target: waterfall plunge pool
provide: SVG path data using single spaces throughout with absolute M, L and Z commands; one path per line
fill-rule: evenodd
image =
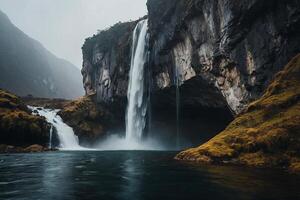
M 300 199 L 299 187 L 300 177 L 287 174 L 281 171 L 243 168 L 224 166 L 203 166 L 189 165 L 172 159 L 177 152 L 159 151 L 110 151 L 102 152 L 86 151 L 66 152 L 57 152 L 30 154 L 18 154 L 0 155 L 0 199 L 32 200 L 31 199 L 55 200 L 84 199 L 89 200 L 100 199 L 141 200 L 164 199 L 181 200 L 192 199 L 213 200 L 226 199 L 235 200 L 253 199 L 257 200 L 268 199 L 280 200 L 285 199 Z

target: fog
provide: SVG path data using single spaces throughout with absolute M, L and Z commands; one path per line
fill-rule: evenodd
M 125 21 L 134 20 L 147 14 L 146 4 L 146 0 L 0 0 L 0 9 L 8 15 L 8 16 L 15 25 L 31 37 L 41 42 L 46 48 L 59 57 L 66 59 L 74 64 L 81 69 L 82 61 L 81 47 L 84 41 L 84 39 L 91 36 L 97 32 L 97 30 L 102 30 L 120 21 Z

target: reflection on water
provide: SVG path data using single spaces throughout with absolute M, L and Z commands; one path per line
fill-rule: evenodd
M 173 160 L 175 152 L 127 151 L 116 151 L 114 152 L 65 152 L 41 154 L 0 155 L 0 199 L 47 199 L 51 200 L 70 199 L 127 199 L 131 200 L 156 199 L 201 199 L 205 200 L 234 199 L 253 199 L 257 200 L 264 199 L 300 199 L 300 193 L 299 189 L 300 181 L 300 176 L 290 175 L 280 171 L 262 170 L 223 166 L 198 166 L 181 163 Z
M 73 164 L 72 159 L 73 161 L 73 157 L 68 156 L 63 154 L 64 155 L 60 155 L 60 159 L 56 159 L 56 154 L 50 154 L 48 155 L 43 157 L 42 162 L 43 160 L 42 173 L 42 187 L 47 198 L 52 199 L 62 199 L 66 196 L 72 196 L 66 191 L 72 191 L 72 185 L 67 183 L 72 182 L 72 170 L 73 166 L 70 166 Z

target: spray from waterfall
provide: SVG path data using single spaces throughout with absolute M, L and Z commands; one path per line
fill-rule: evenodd
M 46 118 L 47 122 L 51 124 L 57 131 L 58 136 L 60 144 L 59 147 L 63 150 L 83 150 L 84 148 L 79 145 L 79 141 L 77 136 L 74 134 L 73 129 L 66 124 L 65 124 L 61 118 L 58 114 L 59 110 L 43 109 L 45 108 L 28 106 L 33 112 L 33 113 L 37 113 L 37 114 Z M 50 140 L 49 143 L 52 149 L 52 140 L 53 128 L 51 128 L 49 135 Z
M 147 103 L 147 99 L 145 96 L 145 83 L 144 79 L 145 75 L 144 70 L 147 59 L 147 51 L 148 37 L 147 33 L 148 29 L 148 19 L 139 22 L 135 28 L 133 35 L 131 65 L 129 79 L 128 92 L 127 96 L 128 102 L 126 117 L 126 140 L 135 142 L 141 140 L 146 125 Z

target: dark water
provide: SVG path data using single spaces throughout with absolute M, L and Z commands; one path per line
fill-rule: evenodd
M 207 166 L 194 166 L 181 163 L 173 160 L 174 152 L 125 152 L 66 152 L 38 154 L 0 155 L 0 199 L 51 199 L 55 200 L 66 199 L 126 199 L 130 200 L 157 199 L 199 199 L 203 200 L 248 199 L 258 200 L 263 199 L 275 199 L 282 200 L 291 199 L 295 200 L 300 199 L 300 177 L 279 171 L 246 169 L 242 168 Z

